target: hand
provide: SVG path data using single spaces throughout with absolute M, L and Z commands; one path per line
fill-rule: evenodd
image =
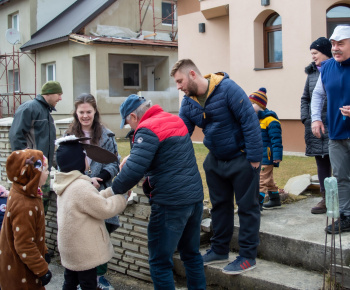
M 260 162 L 250 162 L 251 166 L 256 169 L 260 166 Z
M 39 277 L 42 283 L 42 287 L 43 286 L 47 285 L 50 281 L 52 277 L 52 274 L 50 270 L 48 270 L 48 272 L 44 275 L 40 277 Z
M 122 168 L 125 164 L 130 155 L 129 155 L 125 157 L 122 161 L 119 167 L 119 168 L 121 172 Z
M 314 123 L 313 121 L 311 125 L 312 131 L 312 133 L 318 138 L 322 137 L 321 136 L 321 130 L 324 135 L 325 133 L 325 129 L 323 124 L 322 121 L 314 121 Z
M 282 161 L 283 160 L 273 160 L 273 163 L 278 163 Z
M 344 106 L 341 108 L 339 108 L 341 112 L 342 115 L 345 116 L 350 117 L 350 105 L 346 105 L 348 106 Z
M 91 178 L 93 186 L 97 189 L 101 188 L 100 187 L 100 185 L 98 181 L 103 181 L 103 179 L 97 177 L 93 177 Z

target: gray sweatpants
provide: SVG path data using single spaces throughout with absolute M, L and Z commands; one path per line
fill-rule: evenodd
M 339 203 L 339 211 L 346 216 L 350 216 L 350 139 L 344 140 L 329 140 L 329 154 L 334 177 L 336 177 L 338 183 Z

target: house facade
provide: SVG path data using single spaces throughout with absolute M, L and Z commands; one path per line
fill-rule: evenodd
M 350 1 L 346 0 L 243 0 L 178 0 L 179 54 L 179 59 L 190 58 L 195 62 L 203 74 L 220 71 L 226 71 L 232 79 L 240 85 L 248 95 L 262 87 L 267 88 L 268 108 L 276 111 L 282 123 L 284 150 L 289 151 L 305 152 L 304 137 L 304 127 L 300 120 L 300 103 L 307 75 L 303 72 L 305 68 L 311 61 L 309 46 L 313 41 L 322 36 L 329 37 L 337 24 L 350 24 Z M 196 130 L 193 139 L 202 140 L 202 130 Z
M 175 84 L 169 76 L 172 65 L 177 61 L 177 36 L 176 3 L 172 0 L 66 0 L 62 1 L 46 0 L 2 0 L 0 4 L 0 33 L 4 35 L 11 28 L 17 28 L 21 39 L 13 45 L 6 39 L 0 38 L 0 55 L 7 59 L 6 71 L 2 69 L 4 77 L 0 78 L 0 98 L 4 100 L 1 113 L 11 115 L 20 104 L 40 93 L 41 86 L 48 80 L 55 80 L 61 83 L 63 90 L 63 100 L 56 105 L 57 112 L 52 114 L 55 120 L 70 117 L 74 107 L 74 99 L 82 93 L 90 93 L 96 97 L 103 123 L 118 136 L 125 136 L 128 130 L 119 128 L 120 121 L 119 107 L 129 94 L 139 94 L 162 106 L 166 111 L 178 113 L 178 95 Z M 14 55 L 13 61 L 8 55 Z M 20 60 L 17 65 L 17 55 Z

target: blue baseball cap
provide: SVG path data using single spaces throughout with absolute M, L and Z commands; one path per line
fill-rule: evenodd
M 120 127 L 121 129 L 124 127 L 125 123 L 126 117 L 135 110 L 143 103 L 146 101 L 144 97 L 141 97 L 137 95 L 133 94 L 131 95 L 129 95 L 127 99 L 121 104 L 120 108 L 120 112 L 122 119 Z

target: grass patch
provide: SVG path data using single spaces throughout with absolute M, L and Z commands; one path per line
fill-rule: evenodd
M 274 178 L 279 188 L 283 189 L 288 180 L 293 177 L 304 174 L 317 175 L 317 168 L 315 160 L 313 157 L 286 156 L 284 156 L 282 161 L 279 167 L 274 169 Z M 209 201 L 209 195 L 205 174 L 203 167 L 203 163 L 205 158 L 208 153 L 208 149 L 202 144 L 193 144 L 197 161 L 198 166 L 202 179 L 204 191 L 204 199 Z M 117 139 L 118 147 L 118 151 L 122 158 L 126 157 L 130 152 L 130 147 L 129 140 L 123 139 Z M 291 202 L 299 199 L 295 196 L 291 196 L 286 202 Z

